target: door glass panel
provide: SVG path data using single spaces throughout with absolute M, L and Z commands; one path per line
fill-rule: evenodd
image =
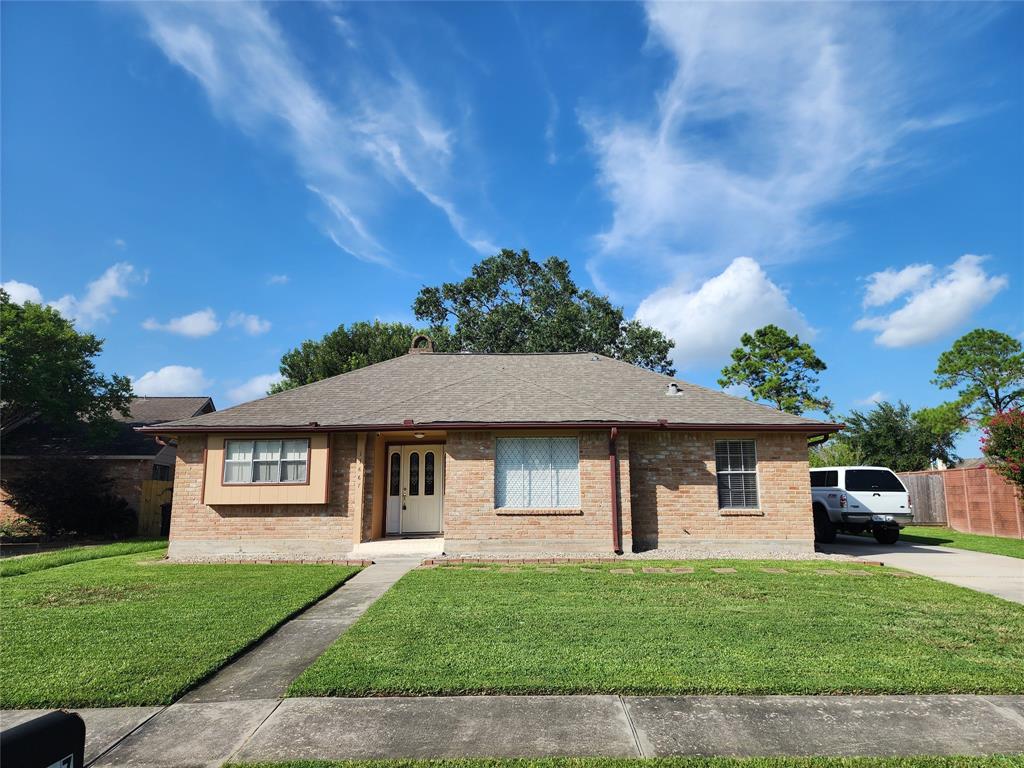
M 412 452 L 409 457 L 409 496 L 419 496 L 420 456 L 418 452 Z
M 401 457 L 400 453 L 392 453 L 390 461 L 389 490 L 389 496 L 398 496 L 400 492 Z
M 425 453 L 424 462 L 424 495 L 434 495 L 435 454 L 431 451 Z

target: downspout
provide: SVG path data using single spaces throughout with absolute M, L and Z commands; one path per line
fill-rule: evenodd
M 609 434 L 609 457 L 610 485 L 612 516 L 613 549 L 616 554 L 623 554 L 621 535 L 621 509 L 618 484 L 618 470 L 617 443 L 618 427 L 612 427 Z

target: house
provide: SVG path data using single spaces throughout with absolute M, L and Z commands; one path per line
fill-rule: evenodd
M 171 442 L 162 440 L 156 435 L 140 433 L 136 428 L 212 413 L 216 410 L 210 396 L 191 397 L 137 397 L 132 399 L 128 415 L 113 413 L 117 426 L 112 434 L 98 442 L 91 440 L 85 424 L 57 426 L 38 418 L 22 419 L 4 426 L 0 446 L 0 459 L 5 477 L 10 477 L 41 456 L 51 457 L 58 456 L 85 458 L 103 463 L 107 476 L 113 480 L 113 491 L 126 500 L 133 510 L 140 514 L 140 535 L 157 535 L 160 531 L 159 508 L 152 517 L 143 518 L 143 482 L 149 480 L 174 481 L 176 446 Z M 6 502 L 6 494 L 0 491 L 0 521 L 15 519 L 20 515 Z
M 224 410 L 139 430 L 176 439 L 178 449 L 169 556 L 176 559 L 342 559 L 356 544 L 394 536 L 442 536 L 448 554 L 556 552 L 607 553 L 668 546 L 721 545 L 753 551 L 812 551 L 813 539 L 807 457 L 807 437 L 835 432 L 839 425 L 802 418 L 595 354 L 438 354 L 422 336 L 404 356 Z

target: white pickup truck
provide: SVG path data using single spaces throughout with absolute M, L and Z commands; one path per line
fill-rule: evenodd
M 837 532 L 858 534 L 869 530 L 880 544 L 892 544 L 897 541 L 900 529 L 914 520 L 910 494 L 895 473 L 884 467 L 851 466 L 815 468 L 810 471 L 815 541 L 828 543 L 834 540 Z

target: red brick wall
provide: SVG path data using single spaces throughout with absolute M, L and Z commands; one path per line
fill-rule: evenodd
M 573 510 L 496 510 L 494 504 L 494 463 L 495 435 L 505 433 L 482 432 L 449 432 L 446 445 L 446 481 L 444 505 L 445 552 L 512 552 L 532 550 L 550 552 L 612 552 L 612 542 L 608 431 L 564 432 L 579 435 L 581 506 Z M 620 480 L 623 484 L 623 520 L 629 519 L 629 463 L 628 440 L 620 438 Z
M 632 433 L 630 440 L 630 463 L 632 475 L 633 538 L 639 547 L 684 545 L 693 542 L 717 540 L 748 540 L 752 542 L 792 542 L 792 546 L 810 549 L 813 543 L 813 534 L 806 439 L 805 435 L 786 433 L 728 433 L 663 431 Z M 754 438 L 756 445 L 760 508 L 755 511 L 720 511 L 718 506 L 714 443 L 718 439 L 736 439 Z
M 357 513 L 357 499 L 349 491 L 351 479 L 357 477 L 356 450 L 357 434 L 337 433 L 331 436 L 331 485 L 328 504 L 324 505 L 206 505 L 202 501 L 204 435 L 182 435 L 178 444 L 170 536 L 170 557 L 178 559 L 229 559 L 234 556 L 286 559 L 332 559 L 344 557 L 352 548 L 353 519 Z

